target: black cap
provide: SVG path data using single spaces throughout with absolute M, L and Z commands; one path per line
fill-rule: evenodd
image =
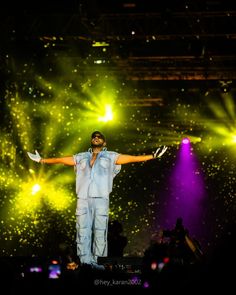
M 94 131 L 91 136 L 92 139 L 96 134 L 99 134 L 104 141 L 106 141 L 105 136 L 99 131 Z

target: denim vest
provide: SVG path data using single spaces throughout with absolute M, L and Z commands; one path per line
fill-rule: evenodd
M 109 195 L 112 190 L 114 177 L 119 173 L 121 169 L 121 165 L 116 165 L 115 163 L 119 155 L 118 153 L 104 150 L 99 153 L 92 167 L 90 165 L 90 161 L 92 157 L 92 153 L 91 149 L 87 152 L 80 153 L 73 155 L 75 163 L 76 177 L 76 191 L 78 198 L 85 199 L 89 197 L 98 197 L 109 198 Z

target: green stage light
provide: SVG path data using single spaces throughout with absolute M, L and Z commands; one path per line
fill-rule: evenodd
M 105 111 L 103 116 L 99 116 L 98 119 L 98 121 L 107 122 L 113 120 L 113 113 L 111 105 L 105 105 Z

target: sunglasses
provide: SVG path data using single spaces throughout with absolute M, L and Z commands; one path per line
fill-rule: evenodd
M 96 138 L 97 136 L 97 138 L 102 139 L 102 136 L 98 134 L 96 134 L 92 136 L 92 139 Z

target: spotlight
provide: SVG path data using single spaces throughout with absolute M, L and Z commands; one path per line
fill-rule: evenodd
M 189 144 L 190 143 L 190 139 L 188 138 L 183 138 L 182 141 L 183 144 Z
M 40 192 L 41 186 L 39 184 L 35 184 L 32 188 L 32 192 L 31 190 L 32 195 L 36 194 L 39 190 Z

